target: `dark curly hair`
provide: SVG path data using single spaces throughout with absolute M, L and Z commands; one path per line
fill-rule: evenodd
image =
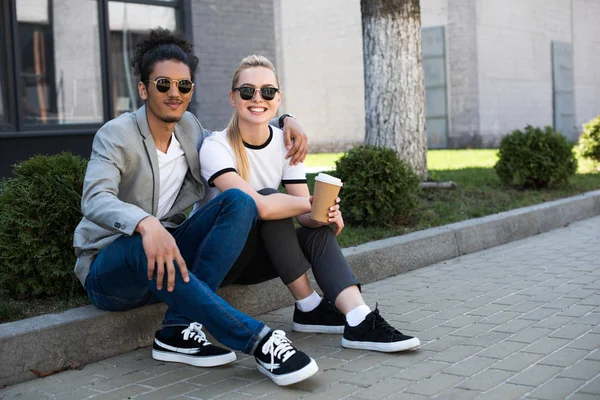
M 190 69 L 192 79 L 197 69 L 199 61 L 198 57 L 193 54 L 191 43 L 180 34 L 163 28 L 157 28 L 150 31 L 146 39 L 137 45 L 136 53 L 132 60 L 132 65 L 135 75 L 140 77 L 140 81 L 147 83 L 150 75 L 156 62 L 167 60 L 177 60 L 187 65 Z

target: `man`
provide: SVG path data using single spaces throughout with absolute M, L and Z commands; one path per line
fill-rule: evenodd
M 138 91 L 145 104 L 137 112 L 124 114 L 106 123 L 96 134 L 83 188 L 82 205 L 83 218 L 74 233 L 74 247 L 78 257 L 75 272 L 85 288 L 92 303 L 104 310 L 125 310 L 159 301 L 168 305 L 162 329 L 156 332 L 152 354 L 155 359 L 206 367 L 225 364 L 235 360 L 235 353 L 211 344 L 201 330 L 203 324 L 216 339 L 230 348 L 254 355 L 259 369 L 281 386 L 296 383 L 314 374 L 318 369 L 315 361 L 295 348 L 282 331 L 272 331 L 262 322 L 240 312 L 216 295 L 215 291 L 244 246 L 248 232 L 257 218 L 256 206 L 250 197 L 237 190 L 226 191 L 186 219 L 184 211 L 203 197 L 205 188 L 201 179 L 198 152 L 204 138 L 209 134 L 192 114 L 186 111 L 194 89 L 193 78 L 199 59 L 193 55 L 190 43 L 164 29 L 156 29 L 139 45 L 132 63 L 139 78 Z M 304 158 L 306 137 L 302 134 L 295 134 L 295 160 Z

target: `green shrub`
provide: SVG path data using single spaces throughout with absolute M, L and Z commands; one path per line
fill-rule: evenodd
M 596 117 L 584 125 L 583 133 L 579 139 L 578 146 L 579 154 L 583 157 L 591 159 L 596 162 L 600 162 L 600 116 Z
M 344 219 L 351 224 L 367 226 L 393 226 L 403 223 L 409 223 L 419 206 L 420 179 L 406 163 L 398 159 L 394 151 L 387 148 L 367 146 L 359 146 L 352 149 L 341 157 L 336 163 L 336 169 L 335 173 L 344 183 L 340 197 L 342 197 L 342 208 Z
M 564 136 L 556 132 L 549 125 L 543 129 L 537 127 L 527 126 L 524 131 L 516 130 L 504 137 L 501 141 L 498 155 L 499 159 L 494 168 L 501 182 L 507 185 L 525 188 L 544 188 L 563 185 L 567 184 L 570 177 L 574 175 L 577 169 L 577 161 L 571 146 Z
M 81 193 L 87 162 L 67 152 L 54 156 L 36 156 L 13 167 L 14 177 L 3 179 L 0 184 L 0 292 L 16 298 L 51 296 L 67 298 L 76 291 L 83 290 L 73 274 L 75 258 L 72 246 L 73 232 L 81 217 L 80 207 Z

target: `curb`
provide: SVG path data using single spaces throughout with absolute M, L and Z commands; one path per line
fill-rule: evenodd
M 369 283 L 463 255 L 518 240 L 564 226 L 576 221 L 600 215 L 600 190 L 559 200 L 390 238 L 376 241 L 345 249 L 343 252 L 358 280 L 363 283 Z M 86 364 L 127 352 L 150 345 L 166 308 L 162 303 L 123 312 L 104 312 L 92 306 L 81 307 L 58 314 L 45 315 L 0 325 L 0 352 L 2 359 L 0 366 L 0 385 L 8 385 L 32 379 L 36 377 L 30 370 L 48 371 L 65 366 L 71 359 Z M 257 315 L 293 304 L 293 298 L 278 279 L 252 286 L 231 286 L 221 289 L 217 292 L 235 307 L 251 315 Z

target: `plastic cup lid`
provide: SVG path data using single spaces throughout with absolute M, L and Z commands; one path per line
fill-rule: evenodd
M 335 177 L 324 173 L 319 173 L 315 179 L 322 182 L 331 184 L 339 186 L 343 186 L 341 179 Z

